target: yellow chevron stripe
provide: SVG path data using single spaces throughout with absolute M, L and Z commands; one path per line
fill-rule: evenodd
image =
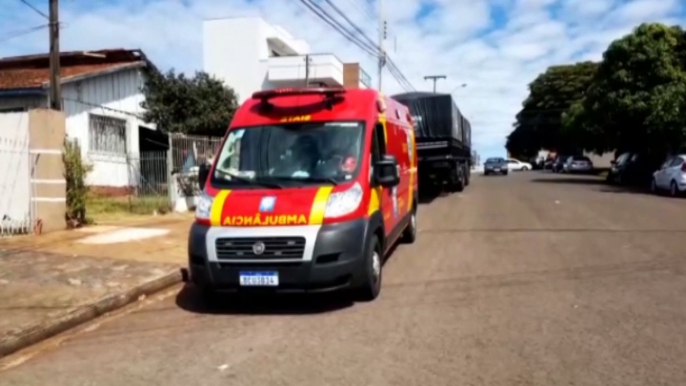
M 320 187 L 314 199 L 309 218 L 309 224 L 314 225 L 318 225 L 323 223 L 325 212 L 327 202 L 331 192 L 333 190 L 333 186 L 329 186 L 325 187 Z
M 383 113 L 379 115 L 379 123 L 381 123 L 383 129 L 384 135 L 384 141 L 387 146 L 388 141 L 387 124 L 387 119 L 385 115 L 385 113 Z
M 382 187 L 376 187 L 371 189 L 371 192 L 369 202 L 368 213 L 366 213 L 370 216 L 380 209 L 380 199 L 382 191 Z
M 221 226 L 221 220 L 223 208 L 227 198 L 232 190 L 220 190 L 217 194 L 213 202 L 210 214 L 210 226 Z

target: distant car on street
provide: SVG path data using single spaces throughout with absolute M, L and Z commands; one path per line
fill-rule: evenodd
M 562 167 L 562 173 L 594 173 L 594 166 L 590 158 L 580 155 L 568 157 Z
M 653 173 L 653 178 L 651 184 L 651 191 L 655 193 L 662 191 L 668 191 L 671 197 L 678 196 L 684 194 L 686 191 L 686 155 L 681 155 L 669 158 L 662 166 L 661 168 Z
M 488 158 L 484 164 L 484 175 L 494 174 L 498 174 L 507 175 L 509 171 L 508 166 L 508 162 L 503 158 L 495 157 L 493 158 Z
M 507 160 L 508 165 L 508 169 L 511 171 L 523 171 L 532 170 L 533 166 L 529 163 L 525 162 L 515 159 L 511 158 Z

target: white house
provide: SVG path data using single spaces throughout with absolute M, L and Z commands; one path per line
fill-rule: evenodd
M 60 54 L 63 107 L 66 118 L 66 132 L 68 137 L 79 140 L 85 158 L 94 166 L 86 182 L 93 187 L 128 189 L 133 184 L 130 169 L 131 160 L 137 158 L 141 149 L 141 131 L 149 132 L 155 129 L 154 125 L 145 123 L 141 118 L 143 110 L 140 104 L 144 99 L 141 89 L 143 82 L 142 70 L 151 64 L 140 50 L 113 49 L 97 51 L 64 52 Z M 4 58 L 0 59 L 0 112 L 16 112 L 49 105 L 49 58 L 47 54 Z
M 239 17 L 207 20 L 203 24 L 203 56 L 204 70 L 222 81 L 236 91 L 240 102 L 246 101 L 255 91 L 284 87 L 302 87 L 306 85 L 341 86 L 352 88 L 367 88 L 370 84 L 370 78 L 357 63 L 343 63 L 335 54 L 321 53 L 311 53 L 309 45 L 306 41 L 295 38 L 281 27 L 269 24 L 264 19 L 257 17 Z

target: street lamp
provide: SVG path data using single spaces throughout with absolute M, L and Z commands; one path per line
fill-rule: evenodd
M 464 83 L 454 88 L 450 93 L 451 94 L 458 90 L 458 89 L 467 87 L 467 83 Z

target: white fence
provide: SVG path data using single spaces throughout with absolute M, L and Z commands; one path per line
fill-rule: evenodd
M 29 118 L 26 112 L 0 113 L 0 236 L 29 233 L 32 229 L 32 216 L 30 172 L 31 168 L 29 146 Z

